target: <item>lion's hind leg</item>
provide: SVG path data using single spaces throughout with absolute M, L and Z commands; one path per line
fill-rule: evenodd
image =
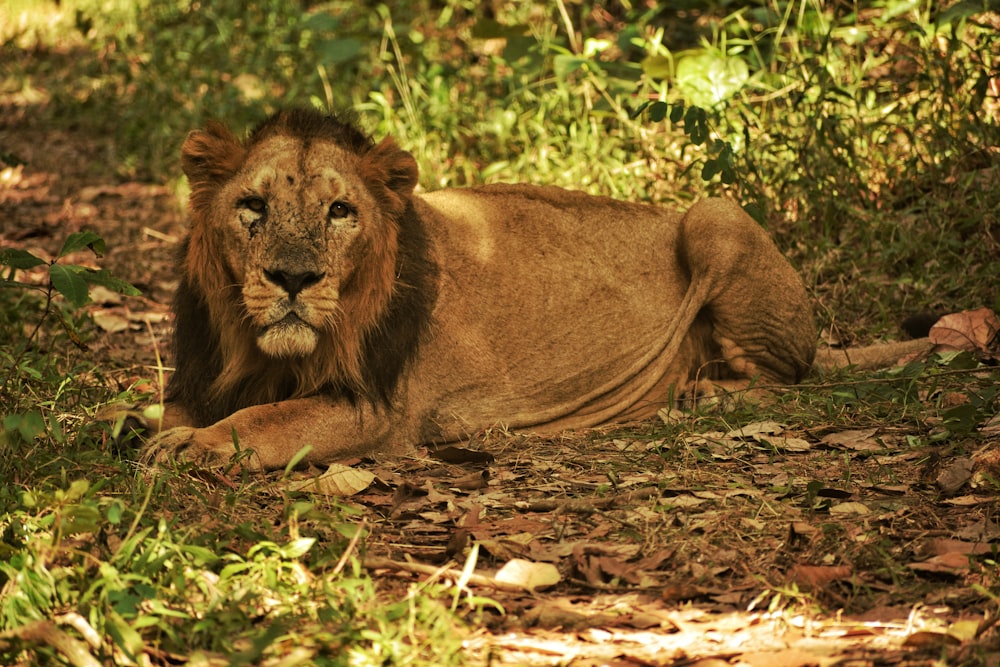
M 702 373 L 706 360 L 696 360 L 696 367 L 689 369 L 689 386 L 685 388 L 689 396 L 755 391 L 756 386 L 797 383 L 809 371 L 815 352 L 815 331 L 806 291 L 797 273 L 779 251 L 765 231 L 735 203 L 720 199 L 708 199 L 695 204 L 682 218 L 678 258 L 690 275 L 689 293 L 703 295 L 700 315 L 709 321 L 715 352 L 725 364 L 706 378 Z

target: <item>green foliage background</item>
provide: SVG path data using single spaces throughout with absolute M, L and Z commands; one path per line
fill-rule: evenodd
M 301 105 L 358 110 L 371 132 L 394 135 L 418 157 L 426 188 L 502 180 L 552 183 L 625 198 L 682 203 L 709 193 L 732 195 L 773 231 L 816 289 L 821 306 L 873 333 L 889 329 L 901 312 L 996 304 L 997 219 L 997 20 L 987 0 L 946 3 L 893 0 L 853 3 L 765 0 L 752 3 L 692 2 L 657 5 L 580 2 L 480 3 L 456 0 L 403 3 L 347 2 L 124 2 L 76 0 L 62 11 L 61 45 L 72 32 L 71 69 L 58 85 L 35 89 L 22 49 L 53 49 L 53 36 L 7 24 L 4 86 L 24 86 L 27 96 L 50 100 L 44 109 L 54 123 L 92 126 L 119 137 L 112 167 L 126 178 L 176 179 L 178 147 L 185 133 L 211 117 L 247 129 L 277 108 Z M 887 294 L 875 305 L 866 297 L 873 281 Z

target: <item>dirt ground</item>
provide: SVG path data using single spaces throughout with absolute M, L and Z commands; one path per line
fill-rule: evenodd
M 370 475 L 350 501 L 363 508 L 369 539 L 356 547 L 385 593 L 400 596 L 414 580 L 458 578 L 474 544 L 479 557 L 468 589 L 500 603 L 504 615 L 489 606 L 468 616 L 477 629 L 466 642 L 470 653 L 490 665 L 783 665 L 1000 665 L 997 548 L 1000 532 L 995 485 L 975 483 L 996 470 L 987 459 L 1000 443 L 998 418 L 979 426 L 978 457 L 906 446 L 911 432 L 893 427 L 849 429 L 833 424 L 803 426 L 764 420 L 727 425 L 717 418 L 683 417 L 676 421 L 542 439 L 498 431 L 482 433 L 466 448 L 417 453 L 403 460 L 345 462 Z M 149 377 L 157 344 L 165 355 L 170 325 L 167 303 L 175 285 L 171 259 L 186 226 L 178 194 L 161 185 L 117 182 L 109 165 L 115 156 L 111 139 L 49 130 L 18 108 L 0 108 L 0 148 L 24 164 L 0 167 L 0 246 L 14 245 L 51 256 L 70 232 L 91 228 L 106 238 L 108 251 L 100 265 L 141 288 L 144 296 L 125 300 L 102 294 L 90 308 L 101 330 L 90 349 L 122 378 Z

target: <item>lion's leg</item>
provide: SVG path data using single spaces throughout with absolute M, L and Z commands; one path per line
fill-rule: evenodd
M 172 460 L 186 460 L 209 466 L 225 465 L 239 451 L 253 450 L 240 463 L 251 469 L 279 469 L 285 467 L 302 448 L 311 447 L 303 462 L 327 462 L 361 453 L 384 451 L 398 439 L 391 439 L 386 414 L 376 415 L 369 407 L 353 406 L 319 397 L 312 397 L 250 407 L 240 410 L 210 426 L 202 428 L 182 426 L 164 430 L 149 440 L 143 449 L 142 459 L 150 463 L 162 463 Z
M 726 366 L 717 376 L 721 390 L 731 390 L 765 384 L 788 384 L 798 382 L 809 370 L 815 351 L 815 330 L 806 292 L 800 278 L 763 229 L 735 203 L 719 199 L 707 199 L 696 204 L 682 217 L 677 259 L 687 268 L 691 279 L 690 292 L 704 295 L 698 306 L 711 323 L 712 336 Z M 699 367 L 690 369 L 690 390 L 704 394 L 706 378 L 698 376 L 704 360 L 699 360 Z

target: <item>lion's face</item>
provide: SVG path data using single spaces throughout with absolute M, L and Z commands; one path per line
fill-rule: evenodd
M 193 224 L 187 270 L 207 291 L 209 301 L 238 289 L 243 312 L 240 316 L 244 330 L 249 329 L 258 349 L 270 358 L 287 359 L 309 357 L 323 342 L 353 346 L 378 319 L 393 290 L 396 271 L 397 218 L 416 181 L 416 166 L 412 158 L 389 141 L 379 145 L 354 145 L 323 134 L 322 128 L 279 126 L 253 136 L 246 146 L 217 126 L 189 136 L 183 155 L 192 190 Z
M 386 223 L 358 174 L 358 158 L 328 141 L 308 144 L 286 136 L 274 136 L 251 149 L 241 170 L 220 191 L 214 203 L 228 267 L 240 286 L 248 320 L 255 330 L 257 344 L 264 353 L 273 357 L 305 356 L 315 349 L 321 334 L 335 326 L 342 293 L 349 284 L 359 261 L 364 261 L 365 249 Z

